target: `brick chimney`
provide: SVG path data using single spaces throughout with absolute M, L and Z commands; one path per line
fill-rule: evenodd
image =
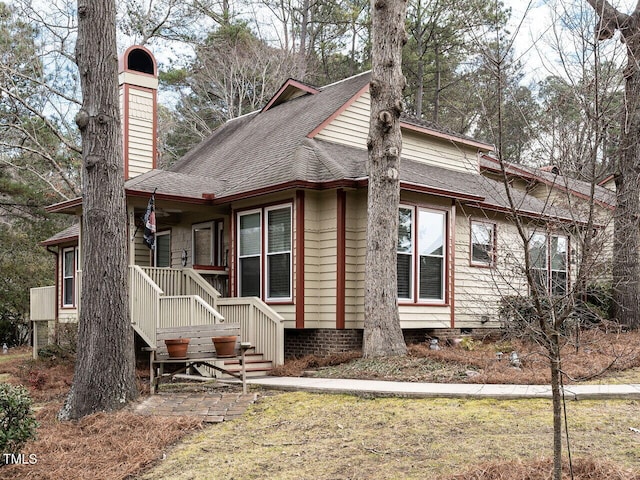
M 121 120 L 123 131 L 124 157 L 124 175 L 126 180 L 156 168 L 157 148 L 156 142 L 157 136 L 157 92 L 158 86 L 157 65 L 153 54 L 143 46 L 130 46 L 119 59 L 119 87 Z

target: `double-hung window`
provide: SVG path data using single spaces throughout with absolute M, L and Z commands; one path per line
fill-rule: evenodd
M 292 255 L 291 234 L 291 206 L 284 207 L 275 207 L 266 210 L 266 223 L 265 228 L 267 229 L 266 244 L 267 266 L 267 299 L 289 299 L 292 297 L 291 290 L 291 259 Z
M 264 287 L 264 295 L 267 301 L 286 301 L 292 299 L 292 205 L 279 205 L 262 209 L 238 213 L 238 286 L 240 296 L 262 296 Z
M 397 248 L 398 300 L 407 300 L 417 302 L 445 302 L 446 253 L 446 212 L 437 210 L 401 206 L 399 210 L 398 244 Z
M 495 257 L 495 224 L 486 222 L 471 220 L 471 265 L 478 266 L 490 266 L 494 265 Z
M 239 289 L 241 297 L 254 296 L 261 297 L 261 258 L 262 246 L 261 223 L 262 211 L 253 211 L 239 214 L 238 219 L 238 233 L 239 241 L 238 264 L 239 269 L 238 276 Z
M 74 307 L 76 304 L 76 282 L 77 260 L 77 247 L 72 247 L 63 249 L 62 258 L 62 275 L 63 279 L 62 284 L 62 303 L 63 307 Z
M 414 209 L 409 207 L 400 207 L 399 212 L 397 255 L 398 298 L 401 300 L 411 300 L 413 297 L 413 251 L 414 242 L 413 231 Z
M 556 295 L 563 295 L 567 293 L 568 271 L 568 237 L 563 235 L 535 233 L 530 237 L 529 248 L 530 264 L 536 288 L 539 288 L 541 292 Z

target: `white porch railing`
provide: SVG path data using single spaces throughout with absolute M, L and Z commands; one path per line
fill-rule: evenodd
M 158 286 L 167 296 L 190 295 L 198 295 L 208 304 L 216 308 L 217 299 L 220 297 L 220 293 L 192 269 L 188 268 L 182 269 L 176 269 L 153 267 L 140 267 Z
M 158 328 L 163 328 L 177 326 L 202 325 L 223 323 L 225 319 L 222 315 L 205 302 L 197 295 L 183 295 L 181 296 L 161 296 L 159 299 L 159 305 Z
M 45 287 L 30 288 L 30 318 L 32 321 L 47 320 L 55 320 L 56 313 L 55 310 L 56 301 L 55 296 L 55 286 L 45 286 Z
M 218 298 L 218 309 L 228 321 L 239 322 L 243 340 L 251 342 L 255 346 L 257 351 L 264 354 L 265 358 L 273 361 L 275 366 L 284 364 L 284 318 L 259 299 L 255 297 L 223 298 Z
M 252 343 L 260 353 L 277 365 L 284 364 L 284 320 L 280 315 L 259 299 L 255 297 L 229 298 L 220 297 L 218 292 L 191 269 L 177 270 L 142 267 L 133 264 L 129 268 L 130 293 L 129 297 L 132 326 L 149 346 L 156 348 L 156 328 L 161 327 L 221 323 L 227 321 L 240 324 L 242 339 Z M 56 291 L 54 286 L 31 288 L 31 320 L 55 320 Z
M 160 307 L 160 297 L 165 294 L 162 289 L 144 272 L 142 268 L 136 265 L 129 266 L 130 276 L 129 297 L 131 321 L 134 328 L 151 348 L 156 348 L 156 331 Z

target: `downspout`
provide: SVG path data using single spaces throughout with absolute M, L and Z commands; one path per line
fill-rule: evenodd
M 55 256 L 55 277 L 54 281 L 55 291 L 55 299 L 54 306 L 55 304 L 54 325 L 54 343 L 58 344 L 58 331 L 59 309 L 59 248 L 55 251 L 51 250 L 49 246 L 46 246 L 46 250 L 51 253 Z

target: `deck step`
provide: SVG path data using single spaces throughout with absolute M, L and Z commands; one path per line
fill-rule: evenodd
M 246 372 L 246 376 L 251 377 L 266 376 L 273 368 L 273 362 L 270 360 L 265 360 L 263 354 L 257 353 L 245 354 Z M 240 374 L 242 371 L 239 359 L 235 359 L 220 360 L 219 366 L 233 373 Z M 228 375 L 222 372 L 215 371 L 205 366 L 201 366 L 195 368 L 200 374 L 206 377 L 229 378 L 235 378 L 231 375 Z

